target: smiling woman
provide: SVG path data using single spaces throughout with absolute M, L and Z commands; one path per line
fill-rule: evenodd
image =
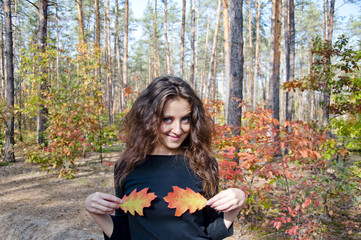
M 212 156 L 211 145 L 214 128 L 211 118 L 206 112 L 201 101 L 189 84 L 177 77 L 167 76 L 157 78 L 140 94 L 129 112 L 122 120 L 122 131 L 125 136 L 126 149 L 122 154 L 115 167 L 115 176 L 116 196 L 103 193 L 93 193 L 85 200 L 85 207 L 104 232 L 105 239 L 170 239 L 206 239 L 222 239 L 233 234 L 232 222 L 239 212 L 245 200 L 245 194 L 239 189 L 231 188 L 218 193 L 218 164 Z M 205 208 L 197 211 L 186 211 L 180 216 L 175 213 L 175 209 L 169 208 L 164 198 L 175 188 L 189 189 L 209 199 Z M 156 195 L 150 206 L 145 207 L 142 216 L 126 213 L 118 207 L 124 196 L 128 196 L 136 189 L 141 190 L 146 189 Z M 115 216 L 109 214 L 115 211 Z

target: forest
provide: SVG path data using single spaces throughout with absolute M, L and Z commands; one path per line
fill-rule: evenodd
M 219 165 L 220 189 L 231 187 L 241 188 L 248 198 L 235 224 L 235 235 L 231 239 L 361 239 L 361 213 L 361 14 L 361 1 L 353 0 L 163 0 L 132 1 L 126 0 L 38 0 L 5 0 L 1 2 L 0 27 L 0 193 L 1 210 L 11 206 L 8 195 L 31 178 L 27 169 L 40 178 L 63 184 L 84 184 L 91 191 L 105 187 L 112 193 L 112 174 L 117 155 L 124 149 L 118 125 L 140 92 L 156 77 L 167 75 L 179 76 L 191 84 L 202 99 L 216 126 L 213 147 Z M 108 180 L 100 180 L 105 186 L 87 182 L 85 176 L 90 173 L 89 167 L 106 175 Z M 24 239 L 6 229 L 9 225 L 0 223 L 0 239 Z M 52 197 L 47 200 L 39 200 L 39 207 L 32 201 L 23 200 L 40 209 L 50 204 Z M 69 239 L 94 239 L 89 235 L 68 235 Z M 0 219 L 10 219 L 5 210 Z M 82 215 L 82 221 L 91 221 L 86 217 Z M 40 239 L 34 235 L 25 239 Z M 11 180 L 11 174 L 19 176 Z

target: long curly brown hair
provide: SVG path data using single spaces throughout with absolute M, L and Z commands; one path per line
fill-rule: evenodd
M 218 174 L 216 164 L 212 156 L 211 147 L 212 136 L 214 133 L 214 125 L 212 120 L 205 110 L 202 102 L 190 85 L 180 78 L 171 76 L 155 78 L 150 84 L 139 96 L 134 103 L 131 109 L 122 120 L 121 129 L 122 134 L 125 138 L 126 149 L 122 154 L 116 165 L 115 174 L 115 180 L 116 186 L 121 186 L 121 182 L 125 179 L 128 174 L 133 171 L 135 167 L 145 161 L 146 155 L 150 154 L 158 140 L 159 127 L 161 123 L 164 105 L 170 99 L 177 97 L 181 97 L 187 100 L 191 107 L 191 129 L 189 134 L 180 147 L 180 152 L 185 155 L 193 172 L 202 179 L 203 185 L 203 193 L 206 197 L 210 197 L 216 194 L 218 179 Z

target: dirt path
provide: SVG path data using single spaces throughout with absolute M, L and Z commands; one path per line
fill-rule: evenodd
M 101 165 L 98 154 L 94 153 L 89 153 L 87 158 L 76 162 L 76 169 L 77 173 L 74 179 L 70 180 L 59 178 L 53 173 L 46 173 L 41 171 L 40 166 L 27 163 L 18 158 L 16 163 L 10 166 L 0 167 L 0 240 L 26 240 L 30 239 L 49 240 L 99 240 L 104 238 L 99 227 L 94 223 L 89 215 L 84 208 L 84 202 L 87 196 L 93 192 L 100 191 L 114 194 L 113 179 L 113 166 L 107 166 Z M 233 236 L 227 239 L 229 240 L 244 239 L 254 239 L 250 236 L 242 236 L 241 231 L 239 227 L 235 227 Z M 104 160 L 108 162 L 115 162 L 119 153 L 107 153 Z
M 43 239 L 89 239 L 102 239 L 102 233 L 98 227 L 93 222 L 83 206 L 85 198 L 90 194 L 96 191 L 100 191 L 113 193 L 113 176 L 112 167 L 104 166 L 99 163 L 98 154 L 92 153 L 87 159 L 77 162 L 77 173 L 74 179 L 68 180 L 59 178 L 54 174 L 45 173 L 41 171 L 39 166 L 29 164 L 19 159 L 13 166 L 0 167 L 0 239 L 4 240 Z M 116 161 L 117 157 L 117 153 L 110 153 L 106 155 L 106 161 Z

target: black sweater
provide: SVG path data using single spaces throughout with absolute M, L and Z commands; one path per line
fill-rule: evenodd
M 184 189 L 188 187 L 197 192 L 202 192 L 202 181 L 192 171 L 183 155 L 165 156 L 148 155 L 144 163 L 136 167 L 125 179 L 122 184 L 122 190 L 116 188 L 116 195 L 121 198 L 125 195 L 129 195 L 136 187 L 138 191 L 149 186 L 148 192 L 153 192 L 158 197 L 151 202 L 151 206 L 143 210 L 144 216 L 140 216 L 136 213 L 134 217 L 128 212 L 126 215 L 121 209 L 117 210 L 115 216 L 112 216 L 114 227 L 112 235 L 110 239 L 134 239 L 138 240 L 163 239 L 178 239 L 182 240 L 195 239 L 222 239 L 233 234 L 233 226 L 229 229 L 226 228 L 223 218 L 223 213 L 219 213 L 207 206 L 207 207 L 192 214 L 187 211 L 180 217 L 174 216 L 175 210 L 167 207 L 169 204 L 162 199 L 169 193 L 173 191 L 172 186 L 177 186 Z M 108 239 L 105 235 L 105 239 Z

